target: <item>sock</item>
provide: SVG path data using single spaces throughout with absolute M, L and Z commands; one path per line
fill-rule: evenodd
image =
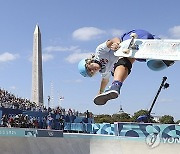
M 114 81 L 113 81 L 112 85 L 117 85 L 121 87 L 123 83 L 117 80 L 116 80 Z

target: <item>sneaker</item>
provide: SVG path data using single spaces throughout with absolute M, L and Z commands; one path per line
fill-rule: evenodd
M 121 86 L 114 84 L 116 85 L 113 85 L 109 88 L 111 89 L 106 90 L 105 92 L 101 94 L 96 96 L 94 99 L 94 103 L 97 105 L 102 105 L 106 104 L 108 100 L 115 99 L 119 96 L 120 92 L 120 90 Z

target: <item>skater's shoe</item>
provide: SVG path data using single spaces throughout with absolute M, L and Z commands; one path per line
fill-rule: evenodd
M 102 105 L 106 104 L 108 100 L 115 99 L 117 98 L 120 93 L 120 90 L 121 86 L 116 84 L 113 84 L 110 88 L 103 93 L 99 95 L 97 95 L 94 99 L 94 103 L 97 105 Z

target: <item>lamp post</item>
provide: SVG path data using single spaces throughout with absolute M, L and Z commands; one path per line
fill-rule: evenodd
M 164 76 L 160 86 L 156 95 L 154 99 L 148 112 L 147 115 L 139 116 L 137 119 L 137 121 L 146 122 L 150 122 L 150 118 L 151 112 L 159 95 L 161 91 L 162 88 L 167 89 L 169 86 L 169 84 L 164 82 L 168 79 L 166 78 L 168 77 Z
M 148 121 L 149 122 L 150 122 L 150 118 L 151 112 L 159 95 L 161 91 L 162 88 L 167 89 L 169 86 L 169 84 L 164 82 L 168 79 L 167 78 L 166 75 L 165 78 L 164 76 L 161 84 L 155 97 L 149 110 L 147 115 Z

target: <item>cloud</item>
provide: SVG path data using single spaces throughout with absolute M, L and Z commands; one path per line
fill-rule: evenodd
M 19 57 L 18 54 L 12 54 L 8 52 L 4 52 L 6 53 L 0 54 L 0 62 L 5 62 L 12 61 L 18 58 Z
M 78 49 L 78 46 L 62 47 L 60 46 L 49 46 L 45 48 L 44 47 L 43 51 L 48 52 L 61 51 L 73 51 Z
M 172 38 L 180 38 L 180 26 L 175 26 L 171 28 L 170 27 L 169 31 Z
M 55 52 L 57 52 L 55 51 L 59 52 L 63 51 L 61 52 L 65 51 L 64 52 L 70 51 L 79 52 L 82 50 L 78 48 L 80 47 L 76 46 L 65 47 L 59 46 L 49 46 L 45 48 L 42 50 L 46 53 L 42 54 L 42 58 L 43 62 L 48 62 L 46 61 L 53 60 L 54 59 L 54 55 L 50 53 Z M 32 57 L 33 56 L 29 57 L 29 61 L 33 62 L 32 61 Z
M 88 52 L 90 53 L 83 53 L 77 52 L 75 53 L 74 53 L 68 56 L 65 60 L 69 62 L 70 63 L 74 63 L 78 62 L 82 59 L 85 58 L 90 57 L 92 53 Z
M 51 54 L 46 54 L 48 53 L 42 55 L 42 57 L 43 62 L 44 62 L 54 59 L 54 56 Z
M 74 31 L 72 35 L 74 39 L 80 40 L 83 41 L 90 41 L 88 40 L 99 38 L 101 35 L 106 33 L 105 31 L 94 27 L 82 27 L 84 28 L 80 28 Z

